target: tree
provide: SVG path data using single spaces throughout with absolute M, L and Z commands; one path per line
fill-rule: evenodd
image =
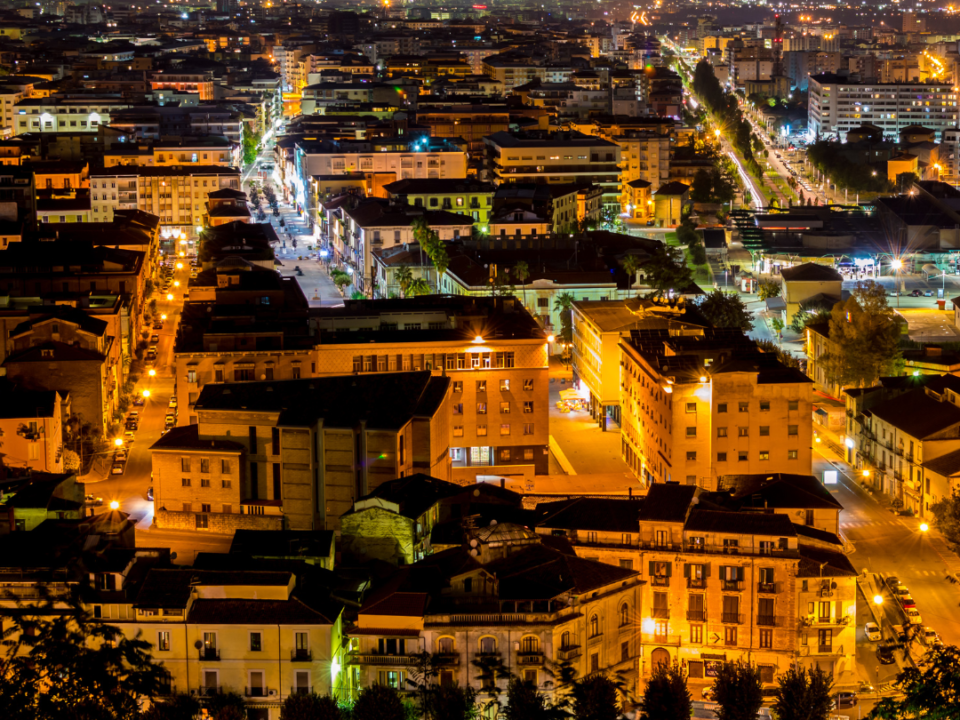
M 160 703 L 153 703 L 147 712 L 142 715 L 142 720 L 193 720 L 200 712 L 201 706 L 197 699 L 185 693 L 179 693 Z
M 516 263 L 513 268 L 513 276 L 523 285 L 523 300 L 524 306 L 526 306 L 525 289 L 526 281 L 530 276 L 529 266 L 527 262 L 521 260 Z
M 800 368 L 800 361 L 789 353 L 785 351 L 778 345 L 772 341 L 768 340 L 756 340 L 756 345 L 764 352 L 768 352 L 776 355 L 778 359 L 783 364 L 788 367 L 799 370 Z
M 594 673 L 574 682 L 571 693 L 573 701 L 573 717 L 577 720 L 617 720 L 621 711 L 618 696 L 618 684 L 602 673 Z
M 934 517 L 935 524 L 947 541 L 955 547 L 960 546 L 960 493 L 955 489 L 949 498 L 943 498 L 932 505 L 930 509 Z
M 718 288 L 698 299 L 697 304 L 702 314 L 717 328 L 735 328 L 747 331 L 753 328 L 752 314 L 746 310 L 746 306 L 738 293 L 726 293 Z
M 720 706 L 716 712 L 717 720 L 755 720 L 763 699 L 759 668 L 740 661 L 722 663 L 713 687 L 714 699 Z
M 690 193 L 690 199 L 696 202 L 705 203 L 710 202 L 712 195 L 713 179 L 711 173 L 702 168 L 695 173 Z
M 821 357 L 821 363 L 828 381 L 846 387 L 865 387 L 871 385 L 878 377 L 898 374 L 897 370 L 902 358 L 900 346 L 901 320 L 887 304 L 886 293 L 882 286 L 872 281 L 859 282 L 849 299 L 834 306 L 830 316 L 828 352 Z
M 408 288 L 413 281 L 413 276 L 411 266 L 404 265 L 397 268 L 394 274 L 394 278 L 400 287 L 401 293 L 406 298 Z
M 897 675 L 896 684 L 903 696 L 899 698 L 884 698 L 876 706 L 869 717 L 887 720 L 898 720 L 902 718 L 923 718 L 927 720 L 952 720 L 957 717 L 957 708 L 960 701 L 960 649 L 956 646 L 943 646 L 930 649 L 924 657 L 924 668 L 908 667 Z
M 688 720 L 692 713 L 691 696 L 684 677 L 676 663 L 658 663 L 654 666 L 641 700 L 640 720 Z
M 396 689 L 383 685 L 375 684 L 361 689 L 353 707 L 351 720 L 407 720 L 407 710 L 403 703 L 399 694 Z
M 554 310 L 559 313 L 561 322 L 561 329 L 560 336 L 565 343 L 572 343 L 572 324 L 571 311 L 572 305 L 575 300 L 574 296 L 568 292 L 557 294 L 554 304 Z
M 18 602 L 16 607 L 0 609 L 0 624 L 3 628 L 0 661 L 0 716 L 6 720 L 62 720 L 66 718 L 94 718 L 98 720 L 124 720 L 138 715 L 141 701 L 154 699 L 170 676 L 162 665 L 154 662 L 149 651 L 150 643 L 140 637 L 129 638 L 116 626 L 94 620 L 80 603 L 79 590 L 68 595 L 43 597 L 36 604 L 26 605 Z
M 330 272 L 331 279 L 339 291 L 343 293 L 345 287 L 352 283 L 352 276 L 347 272 L 337 269 L 335 269 Z
M 534 683 L 518 678 L 511 678 L 507 688 L 507 703 L 504 709 L 506 720 L 549 720 L 551 716 L 551 709 L 546 699 L 538 690 Z
M 818 666 L 809 670 L 792 665 L 779 676 L 773 710 L 778 720 L 826 720 L 830 714 L 832 679 Z
M 255 132 L 248 123 L 243 123 L 242 140 L 242 144 L 243 160 L 244 164 L 249 165 L 255 162 L 258 154 L 260 141 L 261 137 L 259 133 Z
M 637 256 L 630 254 L 626 255 L 618 261 L 621 266 L 627 274 L 629 281 L 628 285 L 632 288 L 637 279 L 636 275 L 641 263 Z
M 239 693 L 231 692 L 218 692 L 207 697 L 204 704 L 209 716 L 215 720 L 244 720 L 246 717 L 246 708 L 243 697 Z
M 435 267 L 437 275 L 436 284 L 436 292 L 440 293 L 440 279 L 450 264 L 445 241 L 440 240 L 438 233 L 430 228 L 425 216 L 420 216 L 411 221 L 414 237 Z
M 683 261 L 682 253 L 679 249 L 660 243 L 655 248 L 649 260 L 643 267 L 645 277 L 647 281 L 653 288 L 655 297 L 660 297 L 672 290 L 681 294 L 687 287 L 693 283 L 692 272 Z
M 700 242 L 700 236 L 692 222 L 686 220 L 677 227 L 677 239 L 679 244 L 683 246 L 689 246 L 694 244 Z
M 427 295 L 432 293 L 432 289 L 426 279 L 419 277 L 412 280 L 404 294 L 404 297 L 415 297 L 423 295 Z
M 705 265 L 707 262 L 707 258 L 705 249 L 698 236 L 695 242 L 691 242 L 688 246 L 688 253 L 691 265 Z
M 428 711 L 425 716 L 434 720 L 473 720 L 477 715 L 476 700 L 476 690 L 468 685 L 462 688 L 458 685 L 433 685 L 428 698 Z
M 782 287 L 779 283 L 772 281 L 764 281 L 760 286 L 758 294 L 759 300 L 765 300 L 769 298 L 773 298 L 780 297 L 782 291 Z
M 327 695 L 321 696 L 314 693 L 307 694 L 294 694 L 287 696 L 281 706 L 280 715 L 280 720 L 343 720 L 343 713 L 334 699 Z

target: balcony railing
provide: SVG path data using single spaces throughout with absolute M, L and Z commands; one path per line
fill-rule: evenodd
M 729 613 L 725 612 L 721 614 L 721 622 L 731 624 L 743 624 L 743 615 L 738 613 Z
M 558 659 L 562 661 L 566 660 L 567 662 L 581 656 L 581 650 L 580 646 L 569 646 L 560 648 L 557 652 Z
M 691 589 L 704 589 L 706 586 L 706 578 L 698 578 L 688 577 L 687 580 L 687 587 Z
M 245 697 L 266 697 L 268 694 L 268 689 L 262 686 L 257 686 L 253 687 L 245 687 Z
M 417 658 L 414 656 L 392 655 L 368 654 L 351 653 L 348 657 L 348 663 L 353 664 L 382 665 L 380 666 L 398 666 L 415 665 Z
M 309 686 L 292 686 L 290 689 L 290 695 L 309 695 L 313 694 L 313 687 Z
M 460 655 L 456 653 L 438 653 L 433 656 L 433 660 L 436 665 L 440 665 L 447 666 L 460 664 Z
M 678 544 L 663 542 L 663 543 L 655 541 L 640 541 L 639 545 L 641 549 L 669 552 L 680 551 L 682 547 Z
M 767 594 L 774 594 L 778 592 L 777 583 L 773 582 L 758 582 L 758 593 Z
M 312 661 L 312 652 L 308 649 L 295 649 L 291 651 L 291 662 L 307 662 Z
M 542 665 L 544 661 L 543 653 L 538 651 L 534 652 L 519 652 L 517 658 L 518 665 Z
M 729 592 L 738 591 L 743 591 L 743 580 L 721 580 L 721 590 Z
M 757 615 L 757 624 L 761 626 L 778 626 L 776 616 L 772 615 Z
M 670 616 L 670 612 L 668 608 L 660 607 L 654 607 L 651 612 L 652 612 L 652 617 L 656 619 L 669 619 Z
M 207 697 L 215 695 L 220 692 L 220 686 L 216 685 L 205 685 L 198 688 L 198 693 L 200 696 Z
M 218 648 L 201 648 L 199 652 L 199 656 L 201 660 L 212 661 L 220 661 L 220 654 Z
M 705 610 L 686 610 L 686 617 L 689 622 L 706 622 L 706 615 Z

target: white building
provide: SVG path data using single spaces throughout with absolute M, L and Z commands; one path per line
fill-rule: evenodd
M 130 107 L 131 103 L 118 96 L 81 96 L 72 96 L 23 99 L 13 105 L 13 113 L 16 124 L 14 133 L 21 134 L 29 132 L 96 132 L 99 126 L 110 124 L 111 114 L 116 111 Z
M 838 134 L 843 141 L 848 131 L 865 123 L 870 123 L 883 129 L 885 137 L 898 140 L 901 129 L 917 124 L 936 131 L 939 135 L 943 130 L 956 127 L 958 119 L 957 94 L 951 84 L 934 84 L 912 83 L 882 84 L 855 83 L 835 75 L 821 74 L 809 78 L 808 128 L 811 137 Z

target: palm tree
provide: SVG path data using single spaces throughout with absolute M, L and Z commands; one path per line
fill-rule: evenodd
M 641 264 L 637 257 L 631 254 L 619 260 L 619 264 L 627 273 L 630 279 L 629 286 L 631 289 L 636 282 L 636 274 Z
M 413 280 L 412 270 L 411 270 L 410 266 L 404 265 L 397 268 L 394 274 L 394 279 L 399 285 L 402 295 L 406 298 L 408 289 Z
M 431 294 L 431 288 L 427 280 L 421 277 L 419 277 L 411 280 L 404 292 L 404 297 L 408 297 L 412 298 L 417 296 Z
M 520 281 L 523 286 L 523 302 L 526 307 L 525 290 L 525 284 L 530 275 L 528 263 L 521 260 L 516 263 L 513 269 L 513 275 Z
M 561 326 L 561 330 L 560 335 L 564 343 L 572 343 L 572 334 L 571 311 L 572 305 L 575 300 L 574 296 L 567 291 L 556 296 L 554 305 L 554 309 L 560 314 Z

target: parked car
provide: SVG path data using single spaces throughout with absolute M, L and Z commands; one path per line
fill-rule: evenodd
M 128 420 L 138 420 L 139 418 L 139 411 L 135 410 L 133 410 L 128 413 Z
M 165 423 L 167 427 L 173 427 L 176 423 L 176 419 L 175 415 L 171 414 L 167 414 L 165 418 Z
M 928 627 L 924 627 L 920 633 L 920 637 L 922 642 L 929 647 L 932 647 L 936 645 L 940 639 L 937 633 L 929 626 Z
M 711 700 L 713 697 L 713 686 L 711 685 L 703 688 L 702 693 L 702 698 L 705 700 Z
M 909 639 L 905 630 L 903 626 L 898 624 L 893 624 L 892 628 L 894 635 L 898 642 L 903 643 L 909 642 Z
M 899 585 L 892 590 L 894 594 L 899 597 L 910 595 L 909 589 L 904 585 Z
M 163 327 L 163 323 L 159 321 L 155 322 L 154 322 L 153 326 L 152 326 L 154 330 L 161 330 Z
M 124 472 L 124 463 L 114 463 L 111 470 L 111 474 L 116 475 L 122 475 Z
M 154 343 L 158 343 L 159 341 L 159 335 L 155 333 L 153 334 L 152 334 L 150 338 L 150 342 Z
M 142 406 L 145 404 L 145 400 L 142 396 L 138 396 L 134 399 L 133 404 L 135 406 Z
M 899 596 L 899 600 L 901 605 L 905 610 L 915 608 L 916 604 L 914 600 L 910 594 L 908 594 Z
M 87 494 L 85 497 L 85 504 L 93 506 L 103 506 L 103 501 L 102 497 L 97 497 L 91 494 Z
M 914 289 L 910 294 L 911 297 L 920 297 L 924 294 L 918 289 Z
M 894 654 L 894 648 L 890 646 L 879 645 L 876 652 L 878 660 L 882 665 L 893 664 L 896 662 Z
M 134 432 L 138 430 L 138 423 L 135 421 L 128 421 L 125 426 L 125 429 L 130 431 L 134 431 Z
M 171 396 L 168 403 L 168 407 L 171 408 L 177 408 L 178 401 L 176 396 Z
M 124 442 L 129 445 L 135 441 L 135 432 L 128 430 L 124 434 Z
M 879 626 L 873 622 L 869 622 L 864 625 L 864 632 L 869 641 L 880 641 L 882 638 L 881 632 Z
M 910 608 L 905 611 L 908 619 L 911 625 L 922 625 L 922 618 L 919 612 L 916 608 Z
M 901 584 L 899 580 L 896 576 L 891 576 L 886 579 L 887 586 L 891 588 L 895 588 Z

